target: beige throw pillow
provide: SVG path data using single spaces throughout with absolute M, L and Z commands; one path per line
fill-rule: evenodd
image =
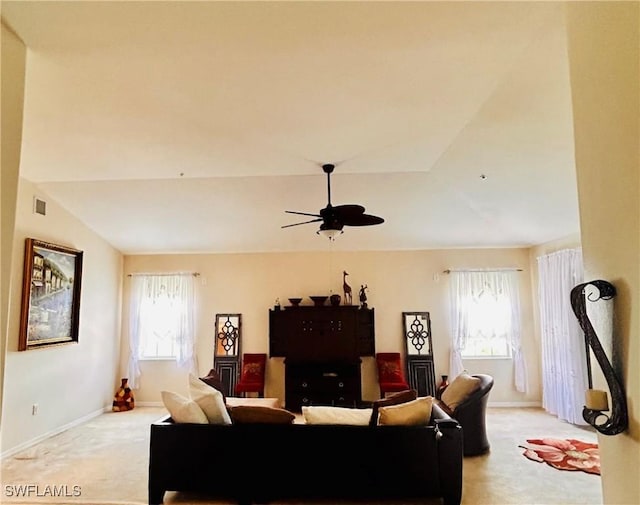
M 306 424 L 356 425 L 360 425 L 364 426 L 368 425 L 372 414 L 372 408 L 361 408 L 363 409 L 354 408 L 325 406 L 302 406 L 302 414 Z
M 378 409 L 381 407 L 395 405 L 415 400 L 417 397 L 417 391 L 413 389 L 397 392 L 391 394 L 385 398 L 375 400 L 372 404 L 372 415 L 370 421 L 370 426 L 376 426 L 378 423 Z
M 161 391 L 162 400 L 165 406 L 175 423 L 187 423 L 208 424 L 208 420 L 205 414 L 197 403 L 176 393 L 167 391 Z
M 226 407 L 222 393 L 216 389 L 210 387 L 193 374 L 189 374 L 189 390 L 191 398 L 197 403 L 204 413 L 210 424 L 215 424 L 230 425 L 232 422 Z
M 383 407 L 378 408 L 379 415 L 378 422 L 379 425 L 402 425 L 406 426 L 413 425 L 428 425 L 430 420 L 433 402 L 433 397 L 429 396 L 425 397 L 420 397 L 412 401 L 400 404 Z
M 479 378 L 470 376 L 467 372 L 461 372 L 444 391 L 441 396 L 441 400 L 453 411 L 465 400 L 480 387 L 481 382 Z

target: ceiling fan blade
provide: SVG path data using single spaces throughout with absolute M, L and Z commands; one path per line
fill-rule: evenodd
M 319 214 L 315 213 L 316 214 L 310 213 L 301 212 L 295 211 L 290 211 L 286 210 L 285 213 L 289 213 L 293 214 L 309 216 L 321 218 L 319 217 L 323 217 Z
M 364 226 L 380 224 L 385 220 L 377 216 L 370 215 L 364 213 L 365 209 L 363 206 L 354 204 L 348 204 L 346 205 L 340 205 L 332 208 L 333 214 L 337 220 L 348 226 Z
M 352 216 L 356 216 L 364 214 L 365 210 L 363 206 L 355 204 L 346 204 L 342 205 L 331 207 L 337 217 L 342 218 L 348 218 Z
M 287 225 L 281 226 L 281 228 L 286 228 L 299 225 L 317 222 L 323 221 L 322 217 L 317 219 L 311 220 L 303 222 L 296 223 Z
M 344 225 L 349 226 L 367 226 L 380 224 L 384 222 L 383 218 L 377 216 L 365 214 L 361 214 L 348 217 L 342 221 Z

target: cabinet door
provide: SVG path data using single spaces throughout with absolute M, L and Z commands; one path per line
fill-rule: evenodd
M 330 310 L 318 313 L 316 320 L 316 332 L 313 336 L 314 340 L 313 344 L 314 354 L 324 360 L 330 361 L 337 360 L 353 360 L 358 358 L 357 323 L 356 312 L 347 310 Z
M 375 356 L 375 331 L 374 308 L 369 309 L 360 309 L 358 312 L 358 336 L 359 356 Z
M 269 310 L 269 351 L 270 357 L 285 357 L 287 350 L 287 327 L 285 317 L 285 312 L 281 310 Z
M 354 360 L 361 356 L 375 356 L 375 348 L 374 309 L 360 309 L 354 306 L 342 306 L 340 307 L 303 307 L 269 311 L 269 348 L 271 357 L 286 357 L 301 361 L 319 361 Z

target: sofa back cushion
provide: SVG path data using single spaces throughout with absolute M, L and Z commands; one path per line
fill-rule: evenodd
M 264 406 L 244 405 L 239 405 L 229 408 L 231 417 L 233 424 L 247 424 L 256 423 L 279 424 L 293 424 L 296 415 L 284 409 Z
M 223 400 L 226 405 L 226 397 L 224 392 L 225 388 L 218 374 L 215 369 L 211 369 L 205 377 L 200 377 L 200 380 L 209 386 L 221 392 L 223 396 Z
M 215 389 L 210 387 L 193 374 L 189 374 L 189 390 L 191 398 L 197 403 L 205 414 L 210 424 L 232 424 L 232 422 L 224 402 L 223 396 L 221 392 Z

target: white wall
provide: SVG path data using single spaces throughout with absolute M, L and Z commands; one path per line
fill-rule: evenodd
M 118 382 L 117 373 L 120 339 L 119 330 L 120 326 L 122 255 L 28 181 L 20 179 L 18 193 L 9 315 L 9 324 L 4 381 L 4 414 L 2 422 L 1 446 L 3 454 L 36 440 L 82 418 L 99 413 L 110 405 Z M 84 251 L 81 301 L 80 306 L 79 339 L 78 344 L 67 344 L 18 352 L 18 342 L 23 270 L 24 240 L 28 237 L 68 246 Z M 41 216 L 32 212 L 34 194 L 47 201 L 47 216 Z M 40 406 L 38 415 L 32 415 L 32 406 L 35 402 Z
M 576 159 L 582 238 L 582 245 L 586 280 L 604 279 L 616 286 L 614 330 L 615 362 L 626 392 L 629 409 L 629 429 L 618 436 L 598 436 L 602 465 L 603 498 L 606 505 L 640 504 L 640 481 L 637 477 L 640 466 L 640 340 L 640 111 L 640 4 L 636 2 L 570 2 L 567 9 L 571 82 L 573 98 Z M 594 387 L 606 389 L 606 385 L 596 383 Z
M 9 300 L 14 232 L 21 143 L 22 135 L 24 87 L 25 73 L 26 47 L 2 22 L 1 27 L 1 66 L 2 70 L 0 90 L 1 120 L 1 156 L 0 160 L 1 170 L 1 196 L 0 281 L 0 420 L 2 417 L 2 405 L 6 339 L 7 333 Z
M 430 311 L 437 376 L 448 373 L 449 351 L 449 276 L 442 271 L 451 268 L 481 268 L 516 267 L 524 269 L 520 274 L 524 347 L 529 362 L 529 380 L 533 390 L 528 394 L 517 393 L 513 386 L 513 368 L 511 360 L 469 360 L 464 363 L 470 371 L 489 373 L 497 379 L 490 401 L 501 403 L 539 403 L 539 340 L 533 331 L 529 258 L 527 249 L 478 249 L 474 250 L 443 250 L 396 252 L 222 254 L 125 256 L 125 274 L 137 272 L 199 271 L 200 313 L 198 317 L 197 348 L 200 375 L 204 375 L 213 365 L 213 333 L 216 313 L 242 313 L 242 351 L 247 352 L 268 352 L 268 312 L 277 297 L 286 305 L 287 298 L 329 294 L 331 290 L 342 295 L 342 270 L 349 272 L 348 282 L 356 295 L 361 284 L 368 284 L 368 305 L 375 309 L 376 351 L 404 351 L 402 311 Z M 136 392 L 137 401 L 160 402 L 160 390 L 167 389 L 187 393 L 187 375 L 170 362 L 142 362 L 141 388 Z M 266 394 L 284 400 L 284 370 L 282 360 L 275 358 L 270 360 L 267 372 Z M 365 358 L 363 364 L 363 399 L 379 398 L 374 359 Z M 123 377 L 128 354 L 128 296 L 129 278 L 125 278 L 123 321 L 123 352 L 121 359 Z M 308 298 L 302 303 L 310 304 Z

